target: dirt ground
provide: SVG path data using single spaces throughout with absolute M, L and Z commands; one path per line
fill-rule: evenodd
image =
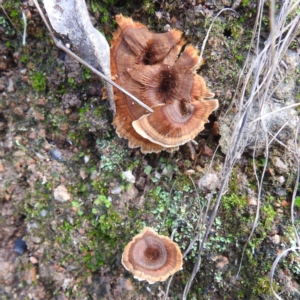
M 186 41 L 200 49 L 213 18 L 224 8 L 232 8 L 236 11 L 225 11 L 217 17 L 210 33 L 204 53 L 205 63 L 198 72 L 219 101 L 220 107 L 210 117 L 205 129 L 195 138 L 197 145 L 189 143 L 172 153 L 144 154 L 138 149 L 129 149 L 127 141 L 118 137 L 112 124 L 113 118 L 108 102 L 103 95 L 103 84 L 99 78 L 55 46 L 35 7 L 30 3 L 25 9 L 20 1 L 4 1 L 0 9 L 0 265 L 0 299 L 182 299 L 185 286 L 189 279 L 198 256 L 198 240 L 202 238 L 221 184 L 224 163 L 232 128 L 232 121 L 238 110 L 232 101 L 248 51 L 255 57 L 257 49 L 250 44 L 257 11 L 257 1 L 193 1 L 132 1 L 126 4 L 118 0 L 104 1 L 90 0 L 88 6 L 93 24 L 110 40 L 116 27 L 114 16 L 120 12 L 146 25 L 155 32 L 164 32 L 171 28 L 183 31 Z M 297 189 L 297 167 L 299 163 L 299 136 L 297 132 L 299 121 L 299 105 L 290 112 L 281 114 L 284 122 L 291 122 L 282 129 L 278 123 L 269 123 L 279 131 L 276 141 L 268 146 L 270 156 L 266 161 L 265 145 L 249 143 L 234 166 L 216 217 L 201 255 L 201 265 L 190 289 L 188 299 L 276 299 L 272 292 L 269 279 L 273 262 L 286 249 L 297 246 L 297 234 L 300 223 L 300 195 Z M 183 254 L 196 236 L 196 241 L 184 259 L 184 267 L 173 277 L 167 294 L 167 282 L 152 284 L 136 281 L 120 262 L 124 246 L 147 225 L 167 236 L 173 235 Z M 300 103 L 300 34 L 289 47 L 272 82 L 273 87 L 279 87 L 272 97 L 276 105 Z M 293 250 L 281 259 L 275 271 L 273 289 L 285 299 L 300 299 L 300 254 Z M 259 47 L 263 47 L 270 32 L 268 15 L 269 3 L 265 2 Z M 26 46 L 22 45 L 23 22 L 22 9 L 27 18 Z M 258 223 L 251 239 L 243 250 L 255 222 L 257 207 L 261 208 Z M 292 198 L 294 202 L 294 228 L 291 216 Z M 264 176 L 260 190 L 257 182 Z M 282 8 L 278 2 L 276 13 Z

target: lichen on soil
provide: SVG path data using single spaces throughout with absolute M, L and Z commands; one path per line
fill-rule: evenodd
M 226 11 L 217 18 L 210 33 L 204 55 L 205 63 L 199 72 L 219 100 L 220 108 L 210 118 L 210 122 L 197 137 L 198 146 L 189 144 L 181 147 L 178 152 L 142 155 L 139 149 L 128 149 L 127 141 L 118 138 L 112 125 L 112 117 L 108 101 L 103 99 L 101 81 L 86 68 L 55 47 L 35 8 L 31 5 L 26 12 L 28 20 L 26 45 L 22 46 L 21 2 L 4 2 L 0 15 L 0 207 L 1 214 L 0 231 L 0 299 L 165 299 L 166 282 L 152 285 L 134 280 L 121 264 L 122 251 L 128 242 L 146 226 L 153 227 L 157 232 L 169 236 L 174 232 L 174 239 L 184 253 L 198 230 L 198 226 L 205 216 L 203 212 L 219 187 L 221 172 L 224 162 L 225 142 L 212 158 L 221 138 L 216 131 L 218 121 L 236 113 L 234 105 L 224 118 L 224 113 L 230 106 L 247 51 L 251 48 L 251 34 L 256 14 L 256 3 L 244 0 L 239 3 L 225 0 L 202 1 L 130 1 L 124 6 L 120 0 L 104 1 L 89 0 L 88 4 L 93 24 L 110 40 L 116 25 L 113 16 L 121 13 L 147 25 L 152 31 L 161 32 L 173 27 L 182 30 L 186 40 L 200 48 L 214 16 L 223 8 L 235 5 L 235 12 Z M 189 299 L 274 299 L 270 288 L 269 273 L 273 262 L 282 251 L 296 243 L 290 217 L 291 200 L 296 178 L 295 159 L 283 145 L 274 143 L 270 149 L 270 162 L 265 161 L 263 151 L 255 158 L 254 167 L 251 146 L 241 157 L 233 170 L 213 227 L 202 254 L 202 263 L 189 294 Z M 281 261 L 276 272 L 274 289 L 287 299 L 299 299 L 300 255 L 295 251 Z M 300 99 L 300 60 L 295 54 L 299 49 L 299 34 L 284 62 L 288 68 L 284 93 L 276 95 L 284 104 L 287 96 L 298 103 Z M 185 285 L 191 274 L 198 253 L 197 242 L 185 258 L 183 269 L 174 275 L 167 299 L 181 299 Z M 257 206 L 257 179 L 254 172 L 260 176 L 267 162 L 267 174 L 263 186 L 258 226 L 245 252 L 240 273 L 236 278 L 243 248 L 251 231 Z M 14 251 L 14 244 L 19 237 L 27 243 L 27 250 L 19 257 Z M 262 25 L 262 44 L 269 31 L 267 2 L 264 21 Z M 299 226 L 300 202 L 299 189 L 295 204 L 295 225 Z M 231 119 L 225 119 L 221 135 L 227 134 Z

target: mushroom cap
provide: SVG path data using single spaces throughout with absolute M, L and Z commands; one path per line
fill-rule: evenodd
M 168 56 L 170 56 L 169 60 L 173 60 L 176 58 L 180 48 L 175 46 L 180 42 L 182 32 L 175 30 L 161 34 L 155 34 L 149 31 L 145 25 L 134 21 L 130 18 L 125 17 L 120 14 L 115 17 L 119 26 L 118 30 L 113 35 L 111 54 L 111 71 L 115 82 L 124 87 L 129 92 L 144 102 L 150 107 L 159 103 L 156 102 L 152 103 L 143 97 L 143 86 L 132 78 L 128 71 L 138 65 L 151 64 L 163 61 Z M 132 121 L 138 119 L 148 112 L 119 90 L 114 88 L 116 108 L 116 115 L 114 119 L 113 124 L 119 137 L 128 139 L 130 148 L 141 147 L 142 153 L 156 152 L 160 152 L 165 149 L 161 146 L 157 144 L 153 144 L 136 133 L 132 126 Z M 177 147 L 167 149 L 167 151 L 173 151 L 179 149 Z
M 135 278 L 141 281 L 146 280 L 150 283 L 154 283 L 158 281 L 165 281 L 170 276 L 182 268 L 183 261 L 181 252 L 177 244 L 168 237 L 159 235 L 151 228 L 145 227 L 141 233 L 135 236 L 129 244 L 125 248 L 122 257 L 122 264 L 128 271 L 132 272 Z
M 120 15 L 116 15 L 116 20 L 119 27 L 113 35 L 111 53 L 111 72 L 113 76 L 123 74 L 129 68 L 133 68 L 135 64 L 139 63 L 149 65 L 151 65 L 162 62 L 167 56 L 171 56 L 170 60 L 175 60 L 180 49 L 181 48 L 177 46 L 181 40 L 182 32 L 173 29 L 168 32 L 159 34 L 153 33 L 144 25 L 138 22 L 134 22 L 131 18 L 124 17 L 121 13 Z
M 114 89 L 116 108 L 116 113 L 113 124 L 119 137 L 128 139 L 130 148 L 141 147 L 141 153 L 159 152 L 163 150 L 170 152 L 177 150 L 178 146 L 193 138 L 202 130 L 210 112 L 218 107 L 217 100 L 213 100 L 206 104 L 199 104 L 205 98 L 210 98 L 214 96 L 207 88 L 204 79 L 194 72 L 204 62 L 199 59 L 198 51 L 191 45 L 186 45 L 182 37 L 182 32 L 175 30 L 159 34 L 150 32 L 146 26 L 120 14 L 115 17 L 119 27 L 113 35 L 111 54 L 111 71 L 114 81 L 156 111 L 151 114 L 117 89 Z M 182 114 L 178 109 L 180 107 L 187 111 Z M 164 125 L 158 124 L 162 119 Z M 185 132 L 191 128 L 191 133 Z M 161 118 L 167 116 L 166 120 Z M 184 45 L 184 50 L 180 53 Z M 159 106 L 167 105 L 163 108 Z
M 218 100 L 202 100 L 189 102 L 182 98 L 180 101 L 177 100 L 170 104 L 153 106 L 154 113 L 143 115 L 140 119 L 133 122 L 132 125 L 136 132 L 144 138 L 163 147 L 173 147 L 182 145 L 190 140 L 194 139 L 199 132 L 204 129 L 204 124 L 208 122 L 208 118 L 212 111 L 218 108 Z

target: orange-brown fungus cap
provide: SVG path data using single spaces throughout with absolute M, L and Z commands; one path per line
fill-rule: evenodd
M 139 280 L 146 280 L 150 283 L 154 283 L 160 281 L 165 281 L 170 276 L 182 268 L 183 261 L 181 252 L 177 244 L 172 241 L 169 237 L 159 235 L 151 228 L 145 227 L 141 233 L 135 236 L 129 244 L 125 248 L 122 257 L 122 264 L 127 270 L 133 273 L 134 277 Z
M 113 34 L 111 53 L 111 69 L 113 80 L 154 110 L 151 114 L 117 89 L 114 88 L 116 108 L 116 113 L 113 124 L 119 137 L 128 139 L 130 148 L 140 147 L 143 153 L 177 150 L 179 146 L 194 138 L 204 127 L 210 113 L 218 107 L 218 100 L 205 101 L 204 98 L 210 98 L 214 96 L 207 88 L 204 79 L 194 72 L 203 62 L 199 60 L 198 51 L 191 45 L 186 45 L 184 50 L 180 53 L 181 49 L 184 44 L 182 37 L 182 32 L 175 30 L 159 34 L 153 33 L 144 25 L 117 14 L 116 19 L 119 26 L 118 30 Z
M 153 107 L 154 111 L 153 113 L 144 115 L 140 119 L 133 122 L 133 126 L 136 132 L 145 138 L 166 148 L 184 144 L 188 141 L 194 139 L 197 134 L 204 129 L 204 124 L 208 122 L 208 117 L 212 111 L 218 108 L 218 100 L 204 101 L 204 100 L 188 102 L 184 99 L 179 101 L 175 101 L 171 104 L 161 105 Z

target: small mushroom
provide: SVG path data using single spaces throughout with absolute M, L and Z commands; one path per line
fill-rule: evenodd
M 122 264 L 128 271 L 132 272 L 135 278 L 141 281 L 146 280 L 151 284 L 160 281 L 165 281 L 170 276 L 182 268 L 183 261 L 181 252 L 177 244 L 175 243 L 169 238 L 165 236 L 159 235 L 151 228 L 145 227 L 141 233 L 135 236 L 129 244 L 125 248 L 122 257 Z

